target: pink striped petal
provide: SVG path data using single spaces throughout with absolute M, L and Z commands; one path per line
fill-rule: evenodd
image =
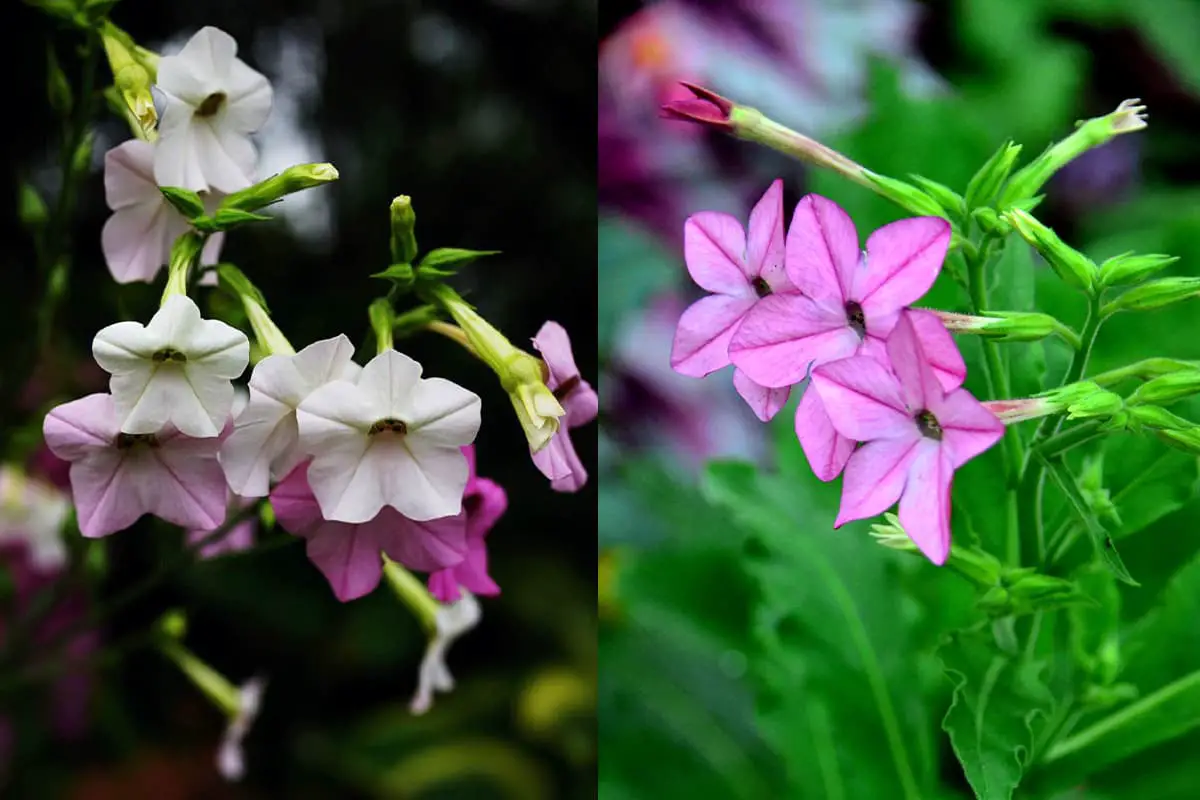
M 735 369 L 733 379 L 734 386 L 738 393 L 747 403 L 761 422 L 769 422 L 786 403 L 790 394 L 791 387 L 771 388 L 763 386 L 755 382 L 739 369 Z
M 926 355 L 909 316 L 905 314 L 901 316 L 887 342 L 887 349 L 892 370 L 899 381 L 902 396 L 910 412 L 914 414 L 921 410 L 929 410 L 942 400 L 943 390 Z
M 877 516 L 892 506 L 899 500 L 908 479 L 909 470 L 924 440 L 914 429 L 911 436 L 869 442 L 858 449 L 851 455 L 844 472 L 841 504 L 835 524 L 835 529 L 848 522 Z
M 955 469 L 995 445 L 1002 437 L 1005 429 L 1002 422 L 967 391 L 961 388 L 952 391 L 930 409 L 938 421 L 943 433 L 942 445 Z
M 729 346 L 729 355 L 734 364 L 756 383 L 775 388 L 793 385 L 806 378 L 811 364 L 834 360 L 853 354 L 860 343 L 857 335 L 847 326 L 844 313 L 840 310 L 831 311 L 798 294 L 776 295 L 760 299 L 749 312 L 735 333 Z
M 747 263 L 748 275 L 762 277 L 774 291 L 785 291 L 793 288 L 786 275 L 785 266 L 785 242 L 782 180 L 775 180 L 750 213 L 749 223 Z
M 948 392 L 961 386 L 966 376 L 966 367 L 962 356 L 951 334 L 937 315 L 930 311 L 919 309 L 909 309 L 907 313 L 921 347 L 943 391 Z
M 732 338 L 743 318 L 755 303 L 755 297 L 732 297 L 724 295 L 711 295 L 694 302 L 681 316 L 676 332 L 671 355 L 671 365 L 678 373 L 694 377 L 702 377 L 730 364 L 729 349 Z
M 857 442 L 838 433 L 831 421 L 818 392 L 810 387 L 802 396 L 795 416 L 795 432 L 807 459 L 815 474 L 822 481 L 831 481 L 841 473 L 854 450 Z
M 699 286 L 712 293 L 754 297 L 749 281 L 753 276 L 746 265 L 746 243 L 745 232 L 740 222 L 732 216 L 721 212 L 705 211 L 690 216 L 684 225 L 684 247 L 685 261 L 690 275 Z
M 877 230 L 867 240 L 866 270 L 860 272 L 852 293 L 853 298 L 859 301 L 867 318 L 886 315 L 915 302 L 928 292 L 940 271 L 946 255 L 950 238 L 950 227 L 947 221 L 938 217 L 921 217 L 898 220 Z
M 822 404 L 835 429 L 844 436 L 859 441 L 903 437 L 918 433 L 915 423 L 904 405 L 896 379 L 883 364 L 867 356 L 856 356 L 827 364 L 814 370 L 812 378 L 812 387 L 819 393 Z
M 810 194 L 802 198 L 795 210 L 786 241 L 787 275 L 799 290 L 823 305 L 843 307 L 860 259 L 859 241 L 854 223 L 842 208 L 834 202 L 821 196 Z
M 906 533 L 931 562 L 939 566 L 945 563 L 951 544 L 950 517 L 950 494 L 954 468 L 945 448 L 926 438 L 921 443 L 909 469 L 909 479 L 899 502 L 899 520 Z

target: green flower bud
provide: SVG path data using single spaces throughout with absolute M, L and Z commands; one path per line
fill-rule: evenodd
M 949 219 L 949 214 L 934 198 L 906 182 L 868 172 L 865 176 L 876 192 L 914 214 L 922 216 L 935 216 Z
M 372 302 L 368 309 L 369 321 L 377 343 L 377 351 L 381 353 L 393 348 L 394 342 L 393 332 L 394 312 L 390 301 L 386 298 L 379 298 Z
M 185 612 L 179 609 L 172 609 L 164 614 L 159 620 L 158 625 L 159 631 L 164 635 L 175 640 L 181 640 L 186 636 L 187 626 L 187 618 Z
M 908 179 L 915 184 L 926 194 L 935 200 L 943 210 L 949 214 L 952 219 L 961 219 L 966 213 L 967 207 L 963 197 L 944 185 L 915 174 L 910 174 Z
M 1017 172 L 1012 178 L 1002 195 L 1000 207 L 1007 207 L 1017 201 L 1034 196 L 1058 170 L 1083 153 L 1101 145 L 1119 135 L 1140 130 L 1146 127 L 1144 112 L 1146 107 L 1137 104 L 1137 99 L 1123 101 L 1114 112 L 1104 116 L 1087 120 L 1078 126 L 1075 131 L 1066 138 L 1052 145 L 1032 162 Z
M 326 184 L 338 179 L 339 175 L 335 167 L 328 163 L 318 163 L 293 166 L 256 184 L 228 195 L 221 203 L 220 209 L 232 209 L 251 212 L 275 202 L 291 194 Z
M 1156 309 L 1200 295 L 1200 277 L 1172 277 L 1149 281 L 1126 291 L 1102 308 L 1101 313 L 1105 316 L 1122 311 L 1142 311 Z
M 1005 341 L 1022 342 L 1040 340 L 1054 334 L 1073 333 L 1068 330 L 1056 319 L 1050 315 L 1034 312 L 1010 312 L 989 310 L 986 316 L 978 316 L 948 312 L 934 311 L 942 320 L 947 329 L 956 333 L 969 333 Z
M 1178 260 L 1179 257 L 1155 254 L 1139 255 L 1127 253 L 1106 260 L 1100 266 L 1100 284 L 1102 288 L 1126 284 L 1139 283 L 1153 274 Z
M 1200 393 L 1200 370 L 1193 369 L 1166 374 L 1148 381 L 1140 386 L 1129 398 L 1130 404 L 1147 404 L 1166 405 L 1181 399 Z
M 1124 401 L 1118 394 L 1104 390 L 1099 390 L 1067 406 L 1068 420 L 1083 418 L 1106 417 L 1115 415 L 1124 408 Z
M 414 284 L 415 280 L 415 275 L 412 265 L 408 263 L 391 264 L 386 270 L 373 274 L 372 277 L 388 280 L 392 282 L 399 292 L 406 292 L 410 290 Z
M 23 225 L 30 228 L 40 227 L 48 221 L 48 210 L 45 203 L 35 188 L 28 183 L 22 181 L 19 186 L 18 209 L 18 216 Z
M 161 186 L 159 190 L 175 209 L 189 221 L 206 214 L 203 201 L 197 192 L 181 187 Z
M 1197 427 L 1195 423 L 1172 413 L 1156 405 L 1137 405 L 1128 409 L 1131 421 L 1140 427 L 1144 426 L 1153 430 L 1185 430 Z
M 114 83 L 130 113 L 147 137 L 157 126 L 157 116 L 151 89 L 154 77 L 146 67 L 136 59 L 131 49 L 132 43 L 127 34 L 108 23 L 102 27 L 101 34 L 103 43 L 114 78 Z
M 1024 239 L 1038 251 L 1064 282 L 1073 287 L 1089 292 L 1093 291 L 1097 269 L 1095 264 L 1083 254 L 1067 245 L 1050 229 L 1025 212 L 1017 209 L 1006 211 L 1002 216 L 1016 231 Z
M 1176 430 L 1164 429 L 1154 429 L 1154 433 L 1164 444 L 1192 455 L 1200 456 L 1200 428 L 1194 426 L 1189 428 Z
M 965 201 L 968 208 L 973 209 L 988 205 L 996 195 L 1011 171 L 1022 149 L 1021 145 L 1008 141 L 1000 147 L 971 179 L 966 190 Z
M 418 251 L 417 242 L 415 238 L 415 213 L 412 207 L 411 198 L 404 194 L 393 199 L 390 207 L 391 227 L 391 235 L 390 242 L 392 259 L 393 263 L 399 263 L 410 264 L 415 258 Z

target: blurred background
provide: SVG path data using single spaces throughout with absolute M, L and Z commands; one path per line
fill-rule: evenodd
M 972 594 L 965 582 L 873 544 L 866 522 L 831 531 L 841 488 L 813 478 L 792 432 L 794 401 L 769 424 L 761 425 L 733 390 L 728 369 L 698 381 L 672 373 L 668 360 L 678 315 L 701 294 L 684 271 L 681 230 L 689 213 L 722 210 L 743 220 L 774 177 L 784 178 L 787 213 L 807 191 L 832 197 L 851 213 L 862 237 L 903 212 L 830 174 L 816 174 L 763 148 L 658 117 L 659 105 L 682 95 L 676 80 L 699 83 L 832 146 L 876 172 L 899 178 L 915 172 L 959 190 L 1006 138 L 1024 144 L 1023 162 L 1072 130 L 1076 121 L 1110 112 L 1125 98 L 1142 98 L 1151 127 L 1086 154 L 1056 176 L 1037 215 L 1071 244 L 1098 260 L 1131 250 L 1181 256 L 1171 274 L 1196 274 L 1200 249 L 1200 2 L 1146 0 L 665 0 L 655 3 L 606 3 L 602 9 L 599 66 L 599 339 L 602 385 L 600 445 L 600 660 L 601 796 L 614 800 L 650 797 L 899 797 L 878 715 L 867 696 L 868 679 L 885 681 L 901 698 L 898 727 L 945 798 L 972 796 L 939 725 L 953 689 L 931 652 L 942 635 L 965 622 Z M 1096 475 L 1121 503 L 1155 485 L 1146 531 L 1121 547 L 1127 565 L 1144 585 L 1121 593 L 1123 618 L 1133 623 L 1162 602 L 1180 567 L 1196 557 L 1200 520 L 1195 459 L 1125 436 L 1105 445 Z M 1115 319 L 1102 332 L 1089 373 L 1153 355 L 1200 357 L 1192 305 Z M 1070 797 L 1194 797 L 1200 774 L 1180 756 L 1200 745 L 1195 733 L 1108 768 Z M 1085 308 L 1043 265 L 1023 303 L 1079 326 Z M 943 279 L 925 303 L 955 309 L 963 297 Z M 1180 630 L 1188 645 L 1174 666 L 1200 668 L 1193 634 Z M 1046 345 L 1050 375 L 1061 374 L 1066 353 Z M 1017 384 L 1031 390 L 1037 376 L 1018 373 Z
M 451 649 L 448 663 L 459 684 L 420 719 L 407 713 L 426 639 L 409 612 L 384 586 L 364 599 L 340 605 L 300 544 L 281 530 L 260 533 L 260 548 L 181 569 L 121 610 L 98 632 L 86 675 L 64 688 L 56 679 L 1 685 L 0 796 L 17 798 L 248 797 L 559 798 L 594 794 L 596 634 L 592 532 L 595 480 L 576 495 L 555 494 L 530 462 L 524 436 L 495 377 L 450 341 L 425 337 L 396 343 L 434 374 L 456 381 L 483 396 L 484 425 L 477 441 L 479 473 L 503 484 L 510 507 L 488 539 L 493 575 L 504 593 L 483 601 L 483 623 Z M 335 184 L 290 198 L 270 211 L 277 219 L 232 232 L 222 253 L 262 289 L 280 326 L 296 347 L 344 332 L 355 342 L 367 341 L 367 305 L 388 286 L 368 276 L 388 266 L 389 202 L 399 193 L 413 196 L 422 251 L 443 245 L 504 252 L 467 269 L 455 282 L 490 321 L 523 347 L 547 318 L 568 328 L 583 377 L 596 378 L 593 228 L 595 210 L 591 47 L 596 37 L 595 0 L 498 0 L 470 3 L 246 0 L 194 3 L 120 0 L 110 15 L 143 46 L 171 53 L 204 24 L 223 28 L 239 41 L 239 56 L 274 82 L 275 108 L 258 139 L 261 177 L 296 163 L 330 161 L 342 174 Z M 129 137 L 128 127 L 100 105 L 88 172 L 66 231 L 74 263 L 46 346 L 36 349 L 33 332 L 46 290 L 35 269 L 32 240 L 18 222 L 17 183 L 26 181 L 53 204 L 58 186 L 62 123 L 47 101 L 48 45 L 77 95 L 84 73 L 79 34 L 16 2 L 4 4 L 6 108 L 0 261 L 0 443 L 6 463 L 23 463 L 36 452 L 46 408 L 105 387 L 89 354 L 93 333 L 118 318 L 148 319 L 158 303 L 160 284 L 117 286 L 104 266 L 99 235 L 107 216 L 102 181 L 103 153 Z M 224 786 L 212 764 L 224 719 L 176 668 L 150 648 L 135 647 L 122 657 L 104 655 L 174 605 L 190 613 L 189 647 L 238 684 L 258 671 L 270 677 L 261 715 L 247 740 L 247 780 Z M 103 606 L 181 551 L 181 532 L 146 518 L 88 554 L 57 613 L 76 616 Z M 0 622 L 18 612 L 20 553 L 6 553 Z M 583 428 L 574 437 L 584 464 L 595 464 L 594 428 Z M 112 82 L 101 52 L 97 87 Z M 68 545 L 82 558 L 81 537 L 68 532 Z

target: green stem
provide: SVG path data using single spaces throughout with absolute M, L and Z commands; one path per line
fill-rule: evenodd
M 1008 426 L 1001 444 L 1003 461 L 1006 473 L 1006 560 L 1015 566 L 1021 562 L 1019 512 L 1017 493 L 1017 483 L 1024 456 L 1021 440 L 1015 426 Z M 973 313 L 980 316 L 987 314 L 988 302 L 985 268 L 991 254 L 994 240 L 986 237 L 975 254 L 963 253 L 967 263 L 968 290 Z M 980 342 L 984 352 L 984 377 L 989 396 L 995 399 L 1011 399 L 1011 392 L 1008 374 L 1001 359 L 999 349 L 995 342 L 985 338 Z
M 1099 422 L 1092 421 L 1075 426 L 1064 432 L 1058 433 L 1043 440 L 1030 450 L 1032 455 L 1052 458 L 1065 452 L 1079 445 L 1103 435 Z
M 1090 377 L 1089 380 L 1103 387 L 1113 386 L 1132 378 L 1147 380 L 1184 369 L 1200 369 L 1200 362 L 1160 357 L 1153 357 Z

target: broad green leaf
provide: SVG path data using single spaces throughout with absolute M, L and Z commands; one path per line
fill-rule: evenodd
M 1128 435 L 1107 437 L 1104 442 L 1105 452 L 1109 454 L 1105 461 L 1106 472 L 1110 474 L 1112 500 L 1122 523 L 1114 529 L 1114 538 L 1120 539 L 1139 532 L 1159 519 L 1179 509 L 1200 496 L 1200 459 L 1164 446 L 1154 438 Z
M 710 464 L 704 479 L 704 492 L 715 505 L 730 512 L 747 544 L 746 568 L 758 579 L 760 603 L 754 628 L 760 650 L 749 666 L 759 695 L 759 725 L 787 764 L 791 796 L 916 798 L 928 796 L 934 773 L 934 757 L 928 735 L 933 723 L 921 695 L 920 658 L 908 642 L 918 609 L 900 592 L 894 567 L 900 555 L 875 545 L 861 523 L 832 531 L 837 488 L 817 481 L 761 474 L 750 464 L 726 462 Z
M 999 651 L 989 636 L 977 632 L 955 634 L 938 652 L 947 674 L 955 684 L 953 701 L 942 723 L 971 786 L 980 800 L 1007 800 L 1020 784 L 1025 773 L 1036 736 L 1053 704 L 1053 698 L 1042 677 L 1043 665 L 1006 655 Z

